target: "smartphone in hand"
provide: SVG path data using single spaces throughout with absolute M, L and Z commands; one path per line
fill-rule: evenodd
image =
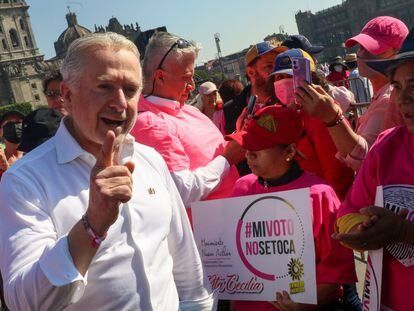
M 300 82 L 303 81 L 307 81 L 310 85 L 312 82 L 312 78 L 310 66 L 310 60 L 306 58 L 302 57 L 292 57 L 291 62 L 292 60 L 292 65 L 293 77 L 295 89 L 299 88 L 300 86 Z

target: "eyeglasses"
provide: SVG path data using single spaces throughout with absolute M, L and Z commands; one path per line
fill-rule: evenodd
M 60 91 L 56 90 L 48 90 L 44 92 L 47 97 L 51 97 L 53 98 L 60 97 L 61 95 Z
M 183 49 L 188 48 L 191 44 L 190 42 L 184 39 L 180 38 L 168 49 L 168 50 L 164 55 L 161 60 L 158 66 L 157 65 L 157 70 L 163 69 L 162 68 L 162 66 L 165 60 L 171 51 L 176 47 L 179 49 Z M 153 94 L 155 85 L 155 78 L 154 78 L 151 92 L 145 96 L 143 97 L 146 98 Z

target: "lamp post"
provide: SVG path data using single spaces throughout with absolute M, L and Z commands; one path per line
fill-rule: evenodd
M 221 70 L 222 75 L 222 79 L 223 81 L 225 77 L 224 72 L 224 68 L 222 62 L 222 57 L 220 45 L 220 35 L 219 33 L 215 33 L 214 36 L 216 44 L 218 54 L 218 58 Z

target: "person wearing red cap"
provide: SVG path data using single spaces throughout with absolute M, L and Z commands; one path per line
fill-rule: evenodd
M 144 80 L 143 93 L 138 104 L 138 116 L 134 127 L 131 132 L 137 142 L 153 147 L 163 157 L 174 180 L 185 206 L 189 208 L 192 202 L 204 199 L 222 198 L 230 195 L 232 187 L 238 176 L 237 169 L 232 165 L 243 159 L 244 155 L 237 144 L 225 144 L 223 136 L 211 120 L 196 108 L 189 105 L 185 105 L 189 92 L 194 89 L 194 63 L 200 49 L 197 43 L 180 38 L 167 32 L 161 32 L 154 34 L 148 44 L 143 62 L 143 74 Z M 189 215 L 192 210 L 188 209 Z
M 252 173 L 240 178 L 234 186 L 232 197 L 265 193 L 305 188 L 310 188 L 310 197 L 315 248 L 316 280 L 317 284 L 318 306 L 327 306 L 329 311 L 342 295 L 340 284 L 356 283 L 356 277 L 353 256 L 352 252 L 329 237 L 333 232 L 333 226 L 340 203 L 333 189 L 319 178 L 303 171 L 299 166 L 296 160 L 296 144 L 303 134 L 304 128 L 303 122 L 296 111 L 278 106 L 268 106 L 257 111 L 255 115 L 247 119 L 243 130 L 227 136 L 226 139 L 233 140 L 246 150 L 246 158 Z M 244 301 L 233 301 L 233 306 L 236 311 L 259 310 L 288 310 L 292 307 L 296 309 L 307 306 L 293 303 L 288 294 L 284 292 L 276 294 L 276 302 Z
M 389 59 L 397 53 L 408 33 L 408 29 L 403 22 L 395 18 L 387 16 L 381 16 L 373 19 L 367 23 L 359 34 L 347 40 L 345 44 L 348 48 L 358 45 L 357 60 L 360 75 L 369 79 L 372 84 L 374 94 L 370 105 L 366 113 L 359 119 L 355 133 L 348 123 L 343 122 L 343 113 L 328 94 L 320 87 L 303 83 L 302 87 L 298 89 L 296 97 L 297 102 L 302 105 L 308 113 L 319 118 L 327 124 L 334 124 L 328 129 L 338 149 L 338 157 L 353 169 L 357 171 L 370 148 L 381 131 L 394 126 L 401 125 L 403 121 L 394 102 L 390 99 L 393 86 L 389 84 L 385 75 L 367 66 L 366 61 L 380 59 Z

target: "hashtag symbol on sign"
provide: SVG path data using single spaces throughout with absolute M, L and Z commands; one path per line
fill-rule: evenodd
M 245 229 L 245 236 L 246 238 L 250 238 L 251 236 L 251 229 L 252 225 L 251 222 L 246 222 Z

